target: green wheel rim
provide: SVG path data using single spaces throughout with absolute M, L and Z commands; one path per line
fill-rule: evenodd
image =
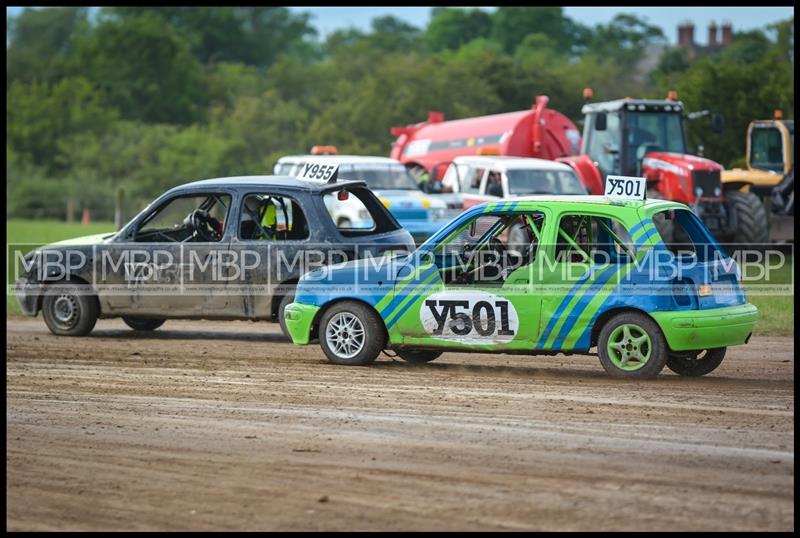
M 608 339 L 607 348 L 608 355 L 612 363 L 618 368 L 625 371 L 635 371 L 645 366 L 652 354 L 652 343 L 648 333 L 636 324 L 623 324 L 613 330 Z

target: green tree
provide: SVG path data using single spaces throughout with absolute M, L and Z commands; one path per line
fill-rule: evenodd
M 748 123 L 755 119 L 771 118 L 774 109 L 781 108 L 788 118 L 794 115 L 794 74 L 790 63 L 782 59 L 778 51 L 772 50 L 759 62 L 743 63 L 737 59 L 736 54 L 705 57 L 695 62 L 677 82 L 676 88 L 688 111 L 707 109 L 724 115 L 726 124 L 723 134 L 712 133 L 706 117 L 688 123 L 689 137 L 695 147 L 701 144 L 705 147 L 705 155 L 727 166 L 744 152 L 744 139 Z
M 456 50 L 461 46 L 468 42 L 478 38 L 484 38 L 490 35 L 492 27 L 492 19 L 490 14 L 485 11 L 478 9 L 444 8 L 435 8 L 425 33 L 424 40 L 427 49 L 435 52 L 443 50 Z
M 110 103 L 117 108 L 125 118 L 152 122 L 189 123 L 203 118 L 206 110 L 207 97 L 201 66 L 192 56 L 186 42 L 161 18 L 147 12 L 134 17 L 119 18 L 108 16 L 88 35 L 77 42 L 74 61 L 83 67 L 88 77 L 105 92 Z
M 66 75 L 63 59 L 68 55 L 73 45 L 74 38 L 88 28 L 87 8 L 79 8 L 65 7 L 56 9 L 36 9 L 26 8 L 17 16 L 7 18 L 7 88 L 13 81 L 30 82 L 34 81 L 50 82 Z
M 7 142 L 21 158 L 52 173 L 64 172 L 64 167 L 60 161 L 59 141 L 74 134 L 84 132 L 99 135 L 106 131 L 118 117 L 117 111 L 106 106 L 103 93 L 84 77 L 70 77 L 53 84 L 13 82 L 7 92 Z
M 160 17 L 186 42 L 195 58 L 202 63 L 215 62 L 238 62 L 263 67 L 269 66 L 282 53 L 295 50 L 309 37 L 313 37 L 316 32 L 309 24 L 310 14 L 296 14 L 283 7 L 115 7 L 104 9 L 112 16 L 122 20 L 139 17 L 144 14 Z
M 502 45 L 504 51 L 511 54 L 528 34 L 537 33 L 545 35 L 553 41 L 554 49 L 570 51 L 572 43 L 570 33 L 572 29 L 564 15 L 561 7 L 505 7 L 499 7 L 492 17 L 492 28 L 491 37 Z
M 595 54 L 607 57 L 618 63 L 631 66 L 635 64 L 649 44 L 666 44 L 666 38 L 661 29 L 632 14 L 617 14 L 608 25 L 598 25 L 594 31 L 590 44 L 591 51 Z

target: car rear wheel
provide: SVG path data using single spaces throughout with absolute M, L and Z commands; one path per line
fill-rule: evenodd
M 705 375 L 713 371 L 720 365 L 726 354 L 726 347 L 683 353 L 670 353 L 666 363 L 667 367 L 678 375 L 690 377 L 697 377 Z
M 609 375 L 617 378 L 644 379 L 656 377 L 664 367 L 667 359 L 667 349 L 663 335 L 656 322 L 643 314 L 632 312 L 624 312 L 613 317 L 603 326 L 598 339 L 598 354 L 603 367 Z
M 400 358 L 407 362 L 415 364 L 421 364 L 430 362 L 436 359 L 442 355 L 442 351 L 424 350 L 400 350 L 396 352 Z
M 320 320 L 319 333 L 319 340 L 324 353 L 332 363 L 343 365 L 367 365 L 373 362 L 385 347 L 386 341 L 386 333 L 384 324 L 377 314 L 368 306 L 355 301 L 344 301 L 334 305 L 327 309 Z
M 144 318 L 122 317 L 122 319 L 126 325 L 137 331 L 152 331 L 160 327 L 165 323 L 166 319 L 162 318 Z
M 99 316 L 99 307 L 95 296 L 88 294 L 80 285 L 69 283 L 58 283 L 46 291 L 43 299 L 42 310 L 44 320 L 52 334 L 68 336 L 83 336 L 91 332 Z

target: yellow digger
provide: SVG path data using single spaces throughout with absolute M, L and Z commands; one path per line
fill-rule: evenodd
M 758 120 L 750 122 L 747 132 L 746 155 L 747 169 L 735 168 L 721 172 L 721 182 L 725 185 L 747 192 L 752 192 L 761 198 L 768 215 L 769 225 L 769 240 L 773 242 L 794 241 L 793 212 L 793 188 L 794 120 L 782 120 L 782 111 L 776 110 L 773 120 Z

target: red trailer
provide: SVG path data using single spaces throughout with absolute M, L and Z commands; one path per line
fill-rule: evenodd
M 581 138 L 578 129 L 565 115 L 547 108 L 548 96 L 537 96 L 536 101 L 529 110 L 483 116 L 458 120 L 444 121 L 444 115 L 439 112 L 429 112 L 427 121 L 403 127 L 393 127 L 390 132 L 397 138 L 393 145 L 390 156 L 401 161 L 417 176 L 426 171 L 440 178 L 455 157 L 466 155 L 495 155 L 529 157 L 563 161 L 576 169 L 589 191 L 594 194 L 601 194 L 603 190 L 603 181 L 589 157 L 579 156 Z

